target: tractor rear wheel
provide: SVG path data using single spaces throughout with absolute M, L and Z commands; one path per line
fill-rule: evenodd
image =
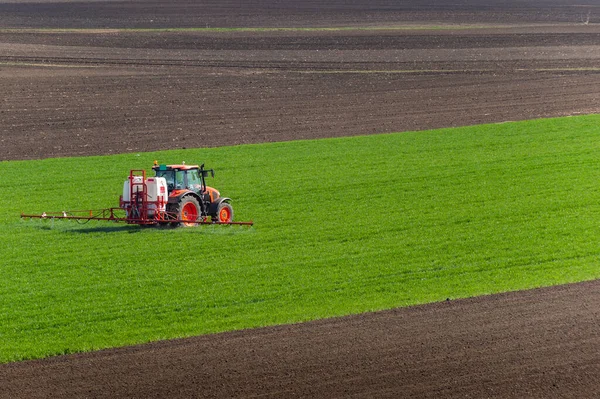
M 226 223 L 233 221 L 233 209 L 231 205 L 229 203 L 225 202 L 221 202 L 218 207 L 216 217 L 217 222 Z
M 197 199 L 189 195 L 182 198 L 180 202 L 174 208 L 174 213 L 176 214 L 178 219 L 182 220 L 182 222 L 173 223 L 175 225 L 190 227 L 198 225 L 195 222 L 202 220 L 201 212 L 201 208 L 199 203 Z

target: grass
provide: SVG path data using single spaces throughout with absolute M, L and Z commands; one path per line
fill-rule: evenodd
M 373 136 L 97 157 L 52 159 L 0 163 L 3 190 L 0 208 L 0 363 L 163 339 L 308 320 L 465 297 L 594 279 L 600 277 L 598 162 L 600 116 L 586 116 Z M 97 208 L 115 206 L 129 168 L 149 168 L 155 158 L 166 163 L 203 162 L 217 170 L 212 184 L 233 199 L 237 220 L 255 220 L 254 228 L 211 226 L 187 229 L 151 229 L 101 222 L 82 224 L 64 221 L 21 221 L 18 213 Z

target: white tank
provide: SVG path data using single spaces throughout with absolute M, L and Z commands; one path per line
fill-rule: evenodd
M 133 176 L 133 186 L 130 182 L 131 176 L 124 182 L 123 189 L 123 200 L 125 209 L 129 208 L 127 203 L 131 201 L 132 193 L 143 192 L 145 185 L 147 194 L 146 201 L 148 201 L 148 216 L 153 216 L 157 208 L 161 212 L 165 212 L 168 199 L 167 183 L 165 178 L 161 177 L 153 177 L 147 178 L 144 185 L 143 176 Z
M 149 202 L 154 202 L 157 204 L 150 204 L 149 208 L 152 212 L 157 209 L 161 212 L 165 212 L 166 208 L 166 204 L 168 200 L 168 196 L 167 183 L 165 177 L 152 177 L 147 179 L 147 190 L 148 198 L 147 198 Z

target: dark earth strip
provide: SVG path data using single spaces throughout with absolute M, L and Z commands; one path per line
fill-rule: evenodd
M 391 37 L 379 46 L 374 33 L 310 32 L 301 40 L 287 32 L 246 32 L 221 34 L 191 32 L 113 35 L 98 34 L 94 40 L 107 44 L 93 48 L 83 45 L 92 34 L 71 33 L 64 43 L 48 34 L 0 33 L 0 160 L 29 159 L 63 156 L 78 156 L 253 143 L 356 135 L 426 129 L 600 112 L 600 43 L 600 27 L 589 26 L 586 33 L 571 34 L 582 26 L 554 28 L 547 45 L 540 32 L 522 39 L 517 39 L 514 46 L 497 48 L 497 44 L 520 36 L 507 34 L 510 28 L 467 34 L 461 31 L 381 32 L 382 37 Z M 248 49 L 235 49 L 236 39 L 243 43 L 282 43 L 269 50 L 262 44 L 249 45 Z M 161 39 L 165 48 L 156 48 Z
M 82 27 L 97 28 L 219 27 L 313 27 L 386 25 L 400 23 L 457 23 L 470 24 L 493 23 L 579 23 L 585 21 L 590 8 L 594 13 L 588 21 L 592 23 L 599 21 L 598 2 L 593 0 L 580 0 L 573 2 L 562 0 L 510 1 L 476 0 L 446 1 L 442 0 L 407 0 L 403 1 L 383 0 L 330 0 L 325 2 L 320 0 L 206 0 L 202 1 L 184 0 L 167 1 L 163 0 L 135 0 L 131 1 L 115 0 L 98 1 L 48 0 L 3 0 L 0 4 L 0 27 L 78 28 Z
M 561 27 L 562 32 L 550 27 L 532 27 L 533 32 L 514 33 L 514 28 L 423 30 L 409 30 L 303 31 L 250 31 L 230 32 L 174 31 L 162 32 L 114 31 L 110 30 L 93 33 L 83 31 L 79 32 L 17 31 L 0 31 L 3 43 L 120 48 L 210 50 L 214 51 L 235 50 L 334 50 L 342 51 L 347 50 L 450 49 L 539 47 L 552 46 L 580 46 L 600 44 L 600 30 L 595 27 L 569 27 Z
M 47 360 L 22 362 L 0 366 L 0 398 L 116 397 L 289 398 L 300 397 L 323 398 L 361 397 L 396 398 L 568 397 L 587 398 L 600 396 L 600 336 L 599 321 L 600 281 L 447 302 L 292 325 L 226 333 L 97 352 L 57 357 Z

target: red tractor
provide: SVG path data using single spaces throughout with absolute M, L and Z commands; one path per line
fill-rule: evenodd
M 168 198 L 165 211 L 176 219 L 189 222 L 180 222 L 185 225 L 192 225 L 199 221 L 206 221 L 210 217 L 212 222 L 229 223 L 233 221 L 233 209 L 230 203 L 231 199 L 226 197 L 221 197 L 219 191 L 206 185 L 205 179 L 209 174 L 214 177 L 214 169 L 204 169 L 204 165 L 160 165 L 155 162 L 153 169 L 157 178 L 164 178 L 167 186 Z

